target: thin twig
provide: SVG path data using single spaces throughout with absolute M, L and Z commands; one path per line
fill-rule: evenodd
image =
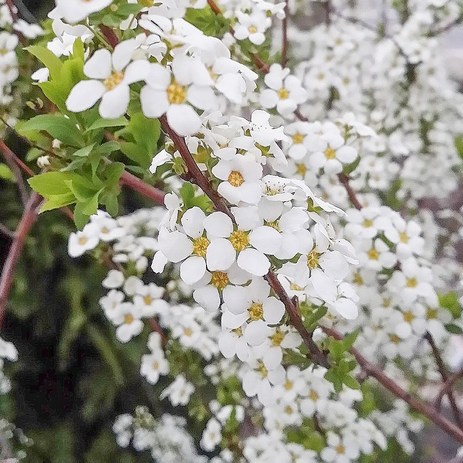
M 442 358 L 432 335 L 428 332 L 423 336 L 429 344 L 431 348 L 440 374 L 444 383 L 448 382 L 448 374 Z M 453 392 L 450 387 L 447 391 L 447 395 L 450 403 L 455 420 L 459 427 L 462 428 L 462 421 L 460 411 L 457 405 Z
M 434 407 L 438 410 L 440 410 L 443 397 L 451 392 L 456 382 L 463 378 L 463 370 L 460 371 L 449 376 L 445 382 L 442 386 L 434 402 Z
M 144 196 L 151 199 L 158 204 L 163 205 L 164 201 L 165 193 L 162 191 L 148 184 L 139 178 L 128 172 L 124 171 L 120 179 L 120 184 L 123 186 L 127 186 L 133 190 L 138 192 Z
M 27 204 L 29 197 L 29 193 L 23 178 L 21 170 L 18 166 L 16 161 L 17 157 L 13 151 L 5 144 L 3 139 L 0 139 L 0 151 L 3 155 L 8 166 L 12 172 L 13 172 L 23 205 Z
M 1 223 L 0 224 L 0 232 L 4 234 L 6 236 L 12 239 L 14 239 L 15 235 L 16 234 L 7 227 Z
M 18 17 L 15 5 L 13 1 L 14 0 L 6 0 L 6 4 L 7 6 L 13 21 L 15 23 L 18 18 Z
M 20 257 L 27 237 L 38 216 L 37 208 L 41 200 L 40 196 L 34 192 L 31 195 L 27 203 L 20 221 L 16 230 L 15 237 L 11 245 L 0 276 L 0 327 L 5 315 L 6 307 L 10 292 L 13 282 L 16 265 Z
M 282 42 L 281 61 L 281 65 L 284 69 L 287 63 L 288 43 L 288 31 L 289 11 L 288 0 L 285 0 L 284 11 L 284 17 L 282 21 Z
M 401 387 L 392 379 L 385 374 L 383 370 L 370 362 L 355 348 L 351 348 L 350 351 L 354 356 L 361 367 L 369 376 L 375 378 L 378 382 L 395 396 L 403 400 L 413 409 L 426 417 L 457 441 L 463 444 L 463 430 L 448 420 L 432 406 L 418 398 L 413 396 Z M 323 331 L 328 335 L 341 341 L 344 337 L 338 332 L 332 328 L 322 327 Z
M 355 208 L 359 210 L 362 209 L 362 205 L 358 199 L 356 194 L 354 190 L 352 188 L 349 181 L 350 180 L 348 176 L 343 173 L 338 174 L 338 176 L 340 182 L 344 187 L 352 204 Z

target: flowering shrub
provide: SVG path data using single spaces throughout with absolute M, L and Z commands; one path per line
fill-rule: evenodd
M 13 1 L 0 2 L 0 101 L 2 132 L 30 145 L 25 163 L 1 140 L 4 176 L 15 179 L 25 204 L 0 281 L 0 321 L 6 307 L 15 265 L 30 229 L 41 213 L 56 209 L 72 218 L 78 230 L 69 234 L 68 253 L 74 259 L 89 253 L 105 270 L 99 304 L 122 349 L 143 349 L 136 361 L 144 383 L 156 399 L 112 418 L 117 445 L 150 452 L 153 461 L 272 462 L 371 462 L 414 453 L 413 437 L 428 419 L 462 445 L 463 427 L 456 384 L 463 375 L 461 354 L 455 347 L 463 328 L 459 294 L 455 289 L 462 269 L 455 246 L 461 236 L 461 220 L 447 196 L 458 189 L 462 169 L 463 97 L 446 70 L 439 37 L 462 19 L 463 7 L 458 0 L 417 0 L 385 1 L 375 14 L 360 2 L 325 1 L 272 3 L 261 0 L 187 1 L 59 0 L 41 27 L 21 20 Z M 151 201 L 151 208 L 120 208 L 121 188 L 134 190 Z M 114 367 L 105 343 L 92 328 L 89 333 Z M 6 342 L 0 356 L 14 361 L 17 351 Z M 435 215 L 426 206 L 433 199 L 442 209 Z M 441 411 L 442 401 L 451 406 L 452 420 Z M 0 390 L 9 385 L 0 369 Z M 23 183 L 21 169 L 27 175 L 32 194 Z M 86 316 L 73 320 L 80 327 Z M 27 70 L 19 80 L 19 66 Z M 307 23 L 321 15 L 309 29 Z

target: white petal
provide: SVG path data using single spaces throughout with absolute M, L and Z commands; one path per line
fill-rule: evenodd
M 193 105 L 201 110 L 205 110 L 210 108 L 214 106 L 215 100 L 215 95 L 213 91 L 210 87 L 193 85 L 189 87 L 187 97 L 188 101 Z
M 139 46 L 139 41 L 136 39 L 130 39 L 119 43 L 115 48 L 112 56 L 112 60 L 113 66 L 116 71 L 120 71 L 124 69 L 128 64 L 131 60 L 134 52 Z
M 210 285 L 203 287 L 198 289 L 193 292 L 193 297 L 196 302 L 207 311 L 212 312 L 216 311 L 219 307 L 220 303 L 220 298 L 218 292 L 218 290 Z
M 140 99 L 143 113 L 146 117 L 153 118 L 157 118 L 161 116 L 166 112 L 169 107 L 166 91 L 156 90 L 147 85 L 142 88 L 140 95 Z
M 260 251 L 266 254 L 275 254 L 280 248 L 282 240 L 279 232 L 271 227 L 266 226 L 262 226 L 257 228 L 250 233 L 249 239 L 251 245 Z
M 112 90 L 104 94 L 99 108 L 99 112 L 102 117 L 108 119 L 114 119 L 119 117 L 125 114 L 127 110 L 130 99 L 130 90 L 128 86 L 123 84 L 120 84 Z
M 204 221 L 204 226 L 209 236 L 216 237 L 222 237 L 224 238 L 230 236 L 233 230 L 233 224 L 230 218 L 225 213 L 221 212 L 215 212 L 206 217 Z
M 150 68 L 150 63 L 146 60 L 138 60 L 133 62 L 129 65 L 125 71 L 124 76 L 124 83 L 129 84 L 140 81 L 145 80 Z
M 180 262 L 191 254 L 193 250 L 193 246 L 191 242 L 186 235 L 177 231 L 169 233 L 159 242 L 160 249 L 170 262 L 176 263 Z
M 264 314 L 264 318 L 266 322 L 271 324 L 275 324 L 280 322 L 285 312 L 285 307 L 283 303 L 279 300 L 274 297 L 270 297 L 264 302 L 263 306 Z
M 188 236 L 194 238 L 198 238 L 202 233 L 204 229 L 203 223 L 206 216 L 204 212 L 200 208 L 195 206 L 194 208 L 188 209 L 182 217 L 181 222 L 184 229 Z
M 268 259 L 265 255 L 258 251 L 254 249 L 244 249 L 239 255 L 237 261 L 239 267 L 253 275 L 259 276 L 263 276 L 268 273 L 270 267 L 270 263 Z
M 352 300 L 345 298 L 340 298 L 334 305 L 335 310 L 343 317 L 349 320 L 352 320 L 358 317 L 358 306 Z
M 249 301 L 247 289 L 243 287 L 239 286 L 234 286 L 230 285 L 225 287 L 223 291 L 223 300 L 227 307 L 230 312 L 236 315 L 244 313 L 247 313 L 247 309 L 249 306 Z
M 100 82 L 96 80 L 90 80 L 86 81 L 82 81 L 75 85 L 71 91 L 66 101 L 66 106 L 69 111 L 76 112 L 80 112 L 90 108 L 106 93 L 106 87 Z
M 187 136 L 195 134 L 201 128 L 201 120 L 198 115 L 191 106 L 184 104 L 179 105 L 171 105 L 167 112 L 167 120 L 172 129 L 180 136 Z
M 334 303 L 336 299 L 337 295 L 337 288 L 335 283 L 333 279 L 329 278 L 322 270 L 318 269 L 314 269 L 311 273 L 310 281 L 312 282 L 314 289 L 318 296 L 328 303 Z
M 208 247 L 206 252 L 206 256 L 207 266 L 210 271 L 221 270 L 227 270 L 235 261 L 236 256 L 236 252 L 229 240 L 222 238 L 219 238 L 212 240 Z
M 257 346 L 262 344 L 266 340 L 269 333 L 269 329 L 265 323 L 265 322 L 261 320 L 256 320 L 258 321 L 253 321 L 249 323 L 244 332 L 245 339 L 249 345 L 253 346 Z
M 90 59 L 85 63 L 84 68 L 84 74 L 88 77 L 95 79 L 104 79 L 108 78 L 111 74 L 112 69 L 111 62 L 111 53 L 105 49 L 101 49 L 96 51 Z
M 197 256 L 191 256 L 182 263 L 180 267 L 180 276 L 183 281 L 187 284 L 192 285 L 198 282 L 204 275 L 206 271 L 206 264 L 204 258 Z

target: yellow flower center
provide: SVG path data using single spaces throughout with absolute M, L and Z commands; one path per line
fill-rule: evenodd
M 252 25 L 248 27 L 248 30 L 250 34 L 255 34 L 257 32 L 257 28 L 253 25 Z
M 211 284 L 215 287 L 220 290 L 223 290 L 229 283 L 229 279 L 227 273 L 219 271 L 213 271 L 211 277 Z
M 193 332 L 193 330 L 191 328 L 187 327 L 188 328 L 184 328 L 183 331 L 184 335 L 188 337 L 192 336 Z
M 242 337 L 243 335 L 243 331 L 241 327 L 239 327 L 237 328 L 232 330 L 232 332 L 236 334 L 238 337 Z
M 290 390 L 293 388 L 294 384 L 293 382 L 288 379 L 287 379 L 284 384 L 284 388 L 289 391 Z
M 314 249 L 308 254 L 307 259 L 307 264 L 310 269 L 314 269 L 318 267 L 319 260 L 319 256 L 318 252 Z
M 249 242 L 248 234 L 246 232 L 239 230 L 238 230 L 231 233 L 229 239 L 234 249 L 238 252 L 242 251 L 244 249 L 248 246 Z
M 336 156 L 336 152 L 333 148 L 329 147 L 324 151 L 324 152 L 326 159 L 330 160 L 335 158 Z
M 391 298 L 383 298 L 383 306 L 386 308 L 390 307 L 392 302 Z
M 372 226 L 373 225 L 373 221 L 370 219 L 365 219 L 362 224 L 364 226 L 362 227 L 368 228 Z
M 292 140 L 294 144 L 302 144 L 304 141 L 305 137 L 306 136 L 298 132 L 293 135 L 292 136 Z
M 278 90 L 278 94 L 279 98 L 283 100 L 288 99 L 289 95 L 289 91 L 285 88 L 282 88 Z
M 311 389 L 309 393 L 309 396 L 312 401 L 317 401 L 319 397 L 319 395 L 315 390 Z
M 367 253 L 370 260 L 378 260 L 379 258 L 379 253 L 375 248 L 371 248 Z
M 432 308 L 428 307 L 426 313 L 427 319 L 437 319 L 438 313 L 438 309 L 434 308 Z
M 341 444 L 339 444 L 335 449 L 337 453 L 341 455 L 345 454 L 345 447 Z
M 415 288 L 417 286 L 417 282 L 416 278 L 408 278 L 406 281 L 406 286 L 410 288 Z
M 268 371 L 264 364 L 261 362 L 259 362 L 259 366 L 257 370 L 260 374 L 261 374 L 262 378 L 266 378 L 268 374 Z
M 406 234 L 408 233 L 402 232 L 398 235 L 400 236 L 400 241 L 405 244 L 408 243 L 409 239 L 408 235 Z
M 302 291 L 303 289 L 302 287 L 293 282 L 293 283 L 290 284 L 290 289 L 293 291 Z
M 285 413 L 289 415 L 291 415 L 294 411 L 292 407 L 288 405 L 287 405 L 284 410 L 285 410 Z
M 133 323 L 134 319 L 133 315 L 131 314 L 125 314 L 124 317 L 124 324 L 129 324 Z
M 86 236 L 81 236 L 80 238 L 79 236 L 78 243 L 81 245 L 85 245 L 87 243 L 88 239 Z
M 151 305 L 154 300 L 150 295 L 146 295 L 143 297 L 143 301 L 145 305 Z
M 277 331 L 272 335 L 271 340 L 273 346 L 280 346 L 283 341 L 285 337 L 285 335 L 284 333 L 280 331 Z
M 362 277 L 359 272 L 356 272 L 353 277 L 353 283 L 359 286 L 363 285 L 364 283 L 364 281 Z
M 390 335 L 389 334 L 389 338 L 391 342 L 395 344 L 399 344 L 401 341 L 400 337 L 394 334 Z
M 186 98 L 186 87 L 183 86 L 174 81 L 168 86 L 167 91 L 167 96 L 169 103 L 174 104 L 181 104 L 185 102 Z
M 274 229 L 278 231 L 280 231 L 279 223 L 276 221 L 264 221 L 264 225 L 265 225 Z
M 112 90 L 123 81 L 124 76 L 123 72 L 119 71 L 117 72 L 113 72 L 104 82 L 105 87 L 108 91 Z
M 154 6 L 154 0 L 138 0 L 138 3 L 145 7 L 150 7 Z
M 193 254 L 194 254 L 201 257 L 205 257 L 208 246 L 210 244 L 209 240 L 205 237 L 200 237 L 193 240 Z
M 296 173 L 301 176 L 304 177 L 308 169 L 304 163 L 298 163 L 294 166 L 296 166 Z
M 248 310 L 249 316 L 252 321 L 261 320 L 263 319 L 263 305 L 260 303 L 254 303 L 256 302 L 252 303 Z
M 408 323 L 412 322 L 415 318 L 415 316 L 412 311 L 407 311 L 403 313 L 404 322 L 405 320 Z
M 232 186 L 237 187 L 241 186 L 244 182 L 244 179 L 241 173 L 237 171 L 233 171 L 229 174 L 228 179 L 228 181 Z

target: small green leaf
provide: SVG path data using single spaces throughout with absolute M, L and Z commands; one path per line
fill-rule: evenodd
M 50 77 L 53 79 L 58 79 L 62 68 L 63 64 L 56 56 L 55 54 L 51 52 L 47 47 L 41 46 L 35 45 L 37 46 L 31 46 L 24 48 L 26 50 L 40 60 L 48 69 L 50 73 Z
M 448 332 L 454 334 L 459 335 L 463 334 L 463 329 L 460 327 L 454 324 L 449 323 L 451 324 L 446 324 L 445 327 Z
M 10 169 L 6 164 L 0 163 L 0 179 L 11 181 L 15 181 L 15 177 L 13 173 Z
M 73 156 L 80 157 L 87 157 L 92 151 L 95 145 L 96 144 L 92 144 L 92 145 L 87 146 L 76 151 L 72 154 Z
M 87 132 L 95 130 L 104 128 L 119 127 L 124 127 L 128 125 L 129 121 L 124 117 L 119 117 L 121 118 L 113 119 L 98 119 L 85 131 Z
M 69 119 L 61 115 L 39 115 L 27 121 L 18 123 L 16 129 L 21 134 L 26 134 L 33 131 L 43 131 L 49 133 L 54 138 L 68 145 L 80 148 L 85 146 L 85 142 L 77 126 Z

